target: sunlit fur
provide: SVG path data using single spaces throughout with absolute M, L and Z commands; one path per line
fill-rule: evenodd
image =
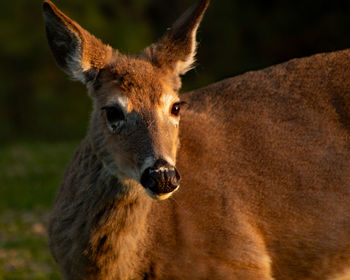
M 170 193 L 164 194 L 156 194 L 151 191 L 152 190 L 146 189 L 147 194 L 152 198 L 156 200 L 165 200 L 171 197 L 174 193 L 175 192 L 180 188 L 178 186 L 175 190 Z
M 94 133 L 101 133 L 105 139 L 106 147 L 112 155 L 115 155 L 112 164 L 117 164 L 120 176 L 132 177 L 139 182 L 142 170 L 142 166 L 147 158 L 152 157 L 155 159 L 162 158 L 170 158 L 174 163 L 179 142 L 178 137 L 178 127 L 173 124 L 173 118 L 170 114 L 169 102 L 164 103 L 163 96 L 169 96 L 169 88 L 163 85 L 167 84 L 168 74 L 163 73 L 148 62 L 140 59 L 128 58 L 123 56 L 117 58 L 99 77 L 99 82 L 101 86 L 95 89 L 92 95 L 95 102 L 95 109 L 92 115 L 92 123 L 96 123 L 94 126 Z M 109 129 L 106 129 L 105 119 L 101 117 L 100 108 L 109 104 L 114 91 L 118 91 L 128 102 L 128 111 L 125 126 L 119 134 L 111 134 Z M 173 90 L 171 95 L 173 100 L 179 100 L 178 94 Z
M 83 81 L 88 87 L 94 106 L 87 135 L 77 149 L 68 167 L 54 203 L 48 232 L 51 251 L 59 266 L 64 279 L 110 280 L 121 279 L 235 279 L 240 280 L 305 279 L 349 279 L 350 257 L 350 54 L 349 50 L 297 59 L 259 71 L 247 73 L 179 96 L 180 77 L 190 66 L 194 59 L 195 34 L 209 0 L 201 0 L 189 9 L 158 42 L 150 46 L 138 56 L 125 56 L 105 45 L 63 14 L 50 2 L 45 2 L 44 11 L 49 44 L 60 67 L 68 74 Z M 161 195 L 153 193 L 139 184 L 141 173 L 160 158 L 175 166 L 181 174 L 181 186 L 177 192 Z M 115 100 L 127 111 L 124 128 L 114 134 L 109 130 L 102 108 Z M 187 103 L 179 120 L 170 114 L 171 104 L 179 99 Z
M 193 62 L 195 47 L 195 31 L 208 3 L 197 5 L 193 12 L 197 22 L 193 24 L 193 19 L 186 13 L 182 23 L 177 23 L 177 27 L 159 43 L 160 49 L 147 49 L 137 57 L 126 56 L 104 44 L 62 13 L 51 2 L 44 2 L 44 15 L 49 43 L 53 53 L 60 67 L 71 76 L 86 84 L 94 105 L 87 137 L 81 144 L 68 168 L 53 209 L 49 228 L 50 246 L 65 279 L 136 279 L 144 273 L 134 268 L 142 263 L 143 255 L 136 257 L 135 254 L 148 246 L 149 239 L 144 235 L 150 225 L 145 221 L 150 212 L 151 200 L 163 200 L 169 198 L 178 188 L 168 194 L 156 194 L 140 185 L 141 173 L 158 159 L 163 159 L 174 167 L 179 146 L 179 125 L 180 117 L 171 115 L 172 104 L 179 101 L 178 91 L 181 84 L 179 75 L 184 74 Z M 106 112 L 101 109 L 107 106 L 119 106 L 126 116 L 119 124 L 117 132 L 112 128 L 106 119 Z M 173 41 L 172 36 L 185 30 L 192 40 L 184 39 L 183 45 L 179 47 L 180 40 Z M 162 59 L 163 48 L 172 49 L 170 54 Z M 67 52 L 63 54 L 62 49 L 66 44 Z M 155 62 L 160 57 L 162 65 Z

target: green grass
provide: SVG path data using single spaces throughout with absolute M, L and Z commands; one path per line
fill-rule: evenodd
M 46 143 L 35 143 L 25 144 L 21 144 L 5 145 L 0 147 L 0 210 L 6 209 L 27 210 L 41 208 L 47 208 L 51 206 L 57 189 L 63 175 L 64 169 L 73 153 L 77 143 L 56 143 L 52 144 Z
M 77 143 L 20 143 L 1 145 L 0 150 L 0 280 L 21 279 L 35 279 L 39 280 L 50 279 L 60 279 L 57 267 L 49 252 L 46 232 L 48 221 L 49 211 L 66 166 L 73 153 Z

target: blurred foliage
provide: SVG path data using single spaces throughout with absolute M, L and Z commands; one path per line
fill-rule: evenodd
M 350 47 L 350 2 L 337 0 L 332 1 L 300 0 L 289 1 L 275 0 L 213 0 L 199 32 L 198 68 L 184 77 L 184 90 L 196 88 L 249 70 L 258 69 L 296 57 L 304 56 L 323 51 L 331 51 Z M 13 0 L 2 2 L 0 13 L 0 57 L 1 61 L 0 76 L 0 142 L 8 141 L 41 140 L 45 141 L 78 139 L 85 133 L 91 105 L 83 85 L 71 81 L 56 66 L 51 55 L 46 41 L 41 11 L 41 0 Z M 189 0 L 73 0 L 55 0 L 57 6 L 87 29 L 105 42 L 126 53 L 136 53 L 159 38 L 172 23 L 193 1 Z

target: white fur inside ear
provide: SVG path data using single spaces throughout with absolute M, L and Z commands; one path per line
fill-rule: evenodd
M 199 24 L 197 24 L 197 25 L 193 30 L 191 36 L 191 41 L 192 41 L 190 54 L 184 59 L 186 60 L 179 60 L 176 64 L 175 70 L 179 75 L 183 75 L 187 72 L 194 68 L 195 59 L 197 47 L 196 37 L 197 29 L 198 31 Z
M 76 50 L 73 55 L 70 56 L 70 59 L 69 59 L 67 64 L 71 72 L 72 78 L 83 83 L 85 83 L 85 77 L 83 73 L 83 72 L 88 70 L 90 69 L 90 65 L 87 65 L 87 63 L 83 63 L 82 58 L 81 60 L 81 55 L 78 50 Z

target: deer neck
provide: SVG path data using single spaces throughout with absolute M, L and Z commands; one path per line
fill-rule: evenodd
M 95 266 L 94 271 L 98 272 L 99 278 L 95 277 L 97 279 L 127 279 L 132 278 L 132 267 L 138 259 L 137 254 L 144 245 L 147 228 L 146 220 L 151 204 L 151 200 L 146 194 L 141 185 L 132 179 L 120 178 L 110 171 L 111 165 L 107 155 L 108 151 L 104 150 L 106 145 L 95 146 L 96 141 L 90 141 L 91 153 L 89 160 L 90 185 L 92 188 L 90 201 L 92 209 L 88 212 L 93 214 L 88 218 L 90 226 L 89 249 L 90 262 Z M 100 169 L 99 174 L 95 174 Z

